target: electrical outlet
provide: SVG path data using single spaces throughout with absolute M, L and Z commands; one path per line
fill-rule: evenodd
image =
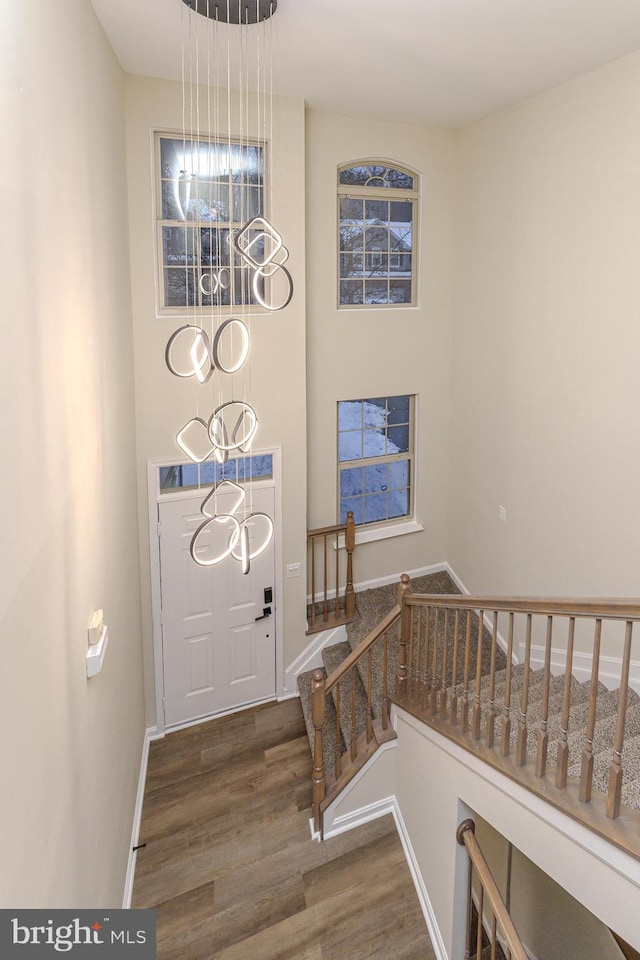
M 508 522 L 507 521 L 507 515 L 505 506 L 499 505 L 499 520 L 504 523 Z
M 301 563 L 297 563 L 287 564 L 286 569 L 286 578 L 290 578 L 299 577 L 301 574 Z

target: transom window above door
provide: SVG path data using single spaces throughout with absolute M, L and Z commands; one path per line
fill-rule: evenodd
M 378 161 L 368 161 L 340 167 L 338 173 L 339 230 L 339 288 L 338 301 L 340 307 L 384 307 L 415 304 L 415 241 L 418 194 L 416 177 L 410 171 Z
M 156 200 L 158 267 L 158 306 L 161 314 L 184 314 L 187 307 L 252 305 L 256 302 L 252 291 L 249 267 L 234 260 L 231 245 L 234 231 L 240 230 L 249 220 L 264 213 L 264 148 L 257 143 L 191 138 L 185 139 L 180 135 L 156 134 Z

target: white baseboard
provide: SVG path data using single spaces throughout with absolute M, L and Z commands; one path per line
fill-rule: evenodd
M 329 839 L 354 828 L 365 824 L 385 815 L 393 812 L 393 806 L 395 802 L 395 797 L 391 796 L 367 805 L 349 813 L 336 817 L 330 829 L 325 831 L 324 840 Z
M 465 584 L 461 580 L 450 565 L 447 562 L 444 566 L 458 587 L 463 595 L 467 596 L 471 595 Z M 508 643 L 498 631 L 497 636 L 497 644 L 506 656 L 508 650 Z M 492 633 L 493 629 L 493 623 L 489 615 L 485 610 L 483 619 L 485 627 Z M 512 652 L 512 663 L 517 664 L 520 662 L 517 654 L 514 649 Z
M 446 949 L 426 887 L 419 866 L 417 858 L 413 849 L 401 811 L 395 797 L 392 811 L 398 832 L 420 904 L 437 960 L 448 960 Z
M 599 679 L 610 691 L 620 686 L 621 669 L 621 659 L 612 657 L 600 656 Z M 580 683 L 590 680 L 592 667 L 592 653 L 574 651 L 572 662 L 572 673 Z M 551 656 L 551 671 L 554 676 L 565 672 L 566 661 L 566 651 L 562 649 L 552 649 Z M 531 645 L 531 669 L 538 669 L 543 667 L 545 658 L 545 647 L 541 645 Z M 629 685 L 636 693 L 640 694 L 640 661 L 630 661 Z M 524 644 L 520 644 L 521 658 L 524 659 Z
M 392 584 L 400 585 L 400 578 L 403 573 L 407 573 L 411 579 L 444 571 L 448 572 L 448 565 L 444 562 L 442 562 L 423 567 L 409 570 L 404 570 L 397 574 L 389 575 L 354 584 L 354 589 L 356 593 L 375 588 Z
M 137 853 L 134 849 L 138 843 L 147 771 L 150 741 L 158 738 L 157 727 L 146 728 L 143 742 L 132 828 L 128 861 L 123 898 L 123 909 L 130 909 L 133 889 Z
M 346 627 L 342 625 L 335 628 L 314 635 L 310 643 L 285 670 L 284 692 L 278 699 L 285 699 L 297 695 L 297 678 L 299 674 L 322 666 L 322 650 L 326 647 L 347 640 Z

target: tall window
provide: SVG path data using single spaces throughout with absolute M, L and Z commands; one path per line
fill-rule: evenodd
M 385 165 L 380 162 L 369 162 L 340 168 L 338 176 L 339 222 L 339 306 L 346 307 L 411 305 L 415 303 L 415 229 L 418 194 L 415 175 L 401 168 Z
M 338 477 L 340 522 L 344 522 L 348 511 L 353 511 L 356 524 L 376 524 L 412 515 L 413 506 L 413 477 L 414 445 L 413 441 L 414 397 L 409 395 L 343 401 L 338 401 Z
M 255 216 L 262 215 L 264 207 L 264 149 L 257 144 L 191 139 L 183 140 L 182 136 L 159 134 L 155 137 L 159 187 L 157 194 L 159 285 L 159 305 L 162 312 L 179 313 L 187 306 L 238 305 L 254 303 L 248 267 L 234 259 L 231 245 L 232 231 L 239 229 Z

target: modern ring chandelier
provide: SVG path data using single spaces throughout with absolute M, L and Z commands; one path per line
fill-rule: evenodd
M 243 574 L 249 573 L 251 562 L 265 550 L 273 537 L 273 519 L 252 507 L 251 468 L 244 488 L 223 474 L 231 453 L 250 454 L 259 428 L 258 416 L 249 399 L 251 322 L 256 307 L 269 313 L 286 308 L 293 294 L 292 277 L 285 265 L 290 254 L 281 235 L 265 216 L 265 159 L 268 128 L 273 129 L 273 97 L 271 31 L 266 25 L 277 8 L 277 0 L 181 0 L 189 10 L 182 9 L 182 145 L 177 141 L 179 169 L 163 186 L 173 191 L 171 201 L 179 224 L 183 223 L 184 301 L 187 318 L 171 335 L 164 350 L 167 369 L 176 377 L 195 381 L 195 412 L 176 433 L 176 445 L 197 466 L 212 459 L 215 483 L 200 506 L 203 517 L 190 542 L 190 555 L 201 567 L 213 566 L 230 557 L 240 563 Z M 237 74 L 232 76 L 230 32 L 234 24 L 241 28 Z M 206 106 L 201 95 L 203 16 L 206 20 Z M 227 132 L 222 136 L 220 77 L 226 80 Z M 257 138 L 249 139 L 250 96 L 256 116 Z M 231 103 L 232 82 L 237 88 L 238 117 L 234 127 Z M 206 394 L 207 413 L 200 414 L 202 388 Z

